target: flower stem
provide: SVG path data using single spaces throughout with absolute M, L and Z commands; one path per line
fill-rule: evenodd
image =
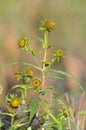
M 11 126 L 13 126 L 14 122 L 14 113 L 11 118 Z
M 45 71 L 46 69 L 45 64 L 47 57 L 47 53 L 48 41 L 48 31 L 45 31 L 44 34 L 44 39 L 45 43 L 44 52 L 43 64 L 42 73 L 42 88 L 44 88 L 45 80 Z
M 26 92 L 26 89 L 23 89 L 21 95 L 22 93 L 22 103 L 24 106 L 25 102 Z

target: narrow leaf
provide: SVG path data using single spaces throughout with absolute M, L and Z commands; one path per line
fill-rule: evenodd
M 55 118 L 53 114 L 47 111 L 46 112 L 55 122 L 58 126 L 59 128 L 59 130 L 62 130 L 62 126 L 61 122 L 57 119 Z
M 39 42 L 42 47 L 44 48 L 45 44 L 44 39 L 40 37 L 38 37 Z
M 38 70 L 40 70 L 42 69 L 38 67 L 32 64 L 31 64 L 24 62 L 10 62 L 10 63 L 2 65 L 2 68 L 4 66 L 8 66 L 12 65 L 21 64 L 25 65 L 30 66 Z
M 51 72 L 55 72 L 62 75 L 66 76 L 70 78 L 79 86 L 82 91 L 83 91 L 83 88 L 79 81 L 76 77 L 71 74 L 64 71 L 53 69 L 49 69 L 46 71 Z

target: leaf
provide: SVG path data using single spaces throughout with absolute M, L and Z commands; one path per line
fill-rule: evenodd
M 0 110 L 0 115 L 11 116 L 12 118 L 13 114 L 6 112 L 1 112 Z
M 48 49 L 52 47 L 51 45 L 48 45 L 47 48 Z
M 46 71 L 51 72 L 55 72 L 62 75 L 66 76 L 70 78 L 79 86 L 82 91 L 84 91 L 82 86 L 77 78 L 71 74 L 64 71 L 53 69 L 49 69 Z M 53 77 L 52 76 L 52 78 L 53 78 Z
M 54 116 L 51 112 L 47 111 L 45 111 L 54 121 L 58 126 L 59 128 L 59 130 L 62 130 L 62 126 L 61 121 L 60 121 L 54 117 Z
M 0 128 L 4 125 L 1 119 L 0 120 Z
M 28 84 L 20 84 L 13 86 L 10 90 L 18 88 L 24 89 L 28 88 L 26 89 L 30 88 L 28 89 L 33 89 L 33 86 Z
M 43 38 L 39 37 L 37 39 L 41 42 L 39 42 L 42 47 L 45 48 L 45 42 Z
M 30 113 L 29 124 L 33 118 L 34 117 L 36 113 L 39 108 L 40 104 L 39 100 L 34 100 L 30 103 L 29 107 Z
M 35 50 L 32 51 L 33 56 L 41 54 L 40 53 L 40 52 Z
M 21 64 L 25 65 L 30 66 L 40 71 L 42 70 L 38 67 L 32 64 L 30 64 L 26 62 L 10 62 L 10 63 L 2 65 L 2 68 L 4 66 L 8 66 L 12 65 Z
M 57 79 L 64 80 L 66 79 L 60 76 L 55 76 L 52 78 Z M 51 78 L 53 77 L 49 78 L 49 79 L 53 79 Z
M 47 88 L 45 89 L 40 91 L 40 94 L 43 95 L 44 95 L 48 92 L 52 92 L 53 90 L 53 88 Z
M 31 127 L 28 127 L 27 130 L 32 130 Z

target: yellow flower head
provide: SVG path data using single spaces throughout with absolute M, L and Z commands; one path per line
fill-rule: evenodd
M 50 31 L 55 29 L 56 25 L 56 23 L 52 20 L 46 20 L 44 21 L 42 26 L 45 28 L 46 28 L 46 30 Z
M 19 39 L 17 45 L 18 43 L 19 48 L 21 48 L 25 47 L 26 43 L 27 43 L 26 39 L 22 38 L 23 39 Z
M 67 117 L 70 115 L 70 110 L 68 108 L 64 108 L 63 110 L 63 114 L 66 118 Z
M 41 80 L 37 79 L 35 79 L 32 81 L 32 85 L 35 87 L 39 87 L 41 84 Z
M 20 99 L 17 97 L 15 97 L 11 99 L 10 104 L 13 108 L 17 108 L 20 104 Z
M 20 72 L 15 72 L 15 77 L 18 78 L 22 75 L 21 74 Z
M 26 74 L 27 74 L 32 77 L 34 75 L 34 71 L 31 69 L 26 69 Z
M 64 56 L 63 51 L 60 49 L 58 49 L 58 51 L 57 49 L 55 53 L 57 57 L 61 57 Z

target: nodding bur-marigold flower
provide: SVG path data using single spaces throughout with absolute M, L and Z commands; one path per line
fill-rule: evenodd
M 52 20 L 45 20 L 42 25 L 42 27 L 44 27 L 47 31 L 51 32 L 50 31 L 55 29 L 56 25 L 56 23 Z
M 21 73 L 19 72 L 15 72 L 15 76 L 16 78 L 20 78 L 21 77 Z
M 21 48 L 25 47 L 26 43 L 27 43 L 26 39 L 22 38 L 23 39 L 19 39 L 17 45 L 18 43 L 19 48 Z
M 70 114 L 70 110 L 68 108 L 64 108 L 63 110 L 63 114 L 65 118 L 69 116 Z
M 37 79 L 35 79 L 32 81 L 32 85 L 35 87 L 39 87 L 41 84 L 41 80 Z
M 17 97 L 15 97 L 11 99 L 10 103 L 11 107 L 16 108 L 20 105 L 20 99 Z
M 55 53 L 57 57 L 63 57 L 64 55 L 63 51 L 60 49 L 58 49 L 58 51 L 57 49 Z
M 26 74 L 28 74 L 28 76 L 32 77 L 34 75 L 34 71 L 31 69 L 26 69 Z

